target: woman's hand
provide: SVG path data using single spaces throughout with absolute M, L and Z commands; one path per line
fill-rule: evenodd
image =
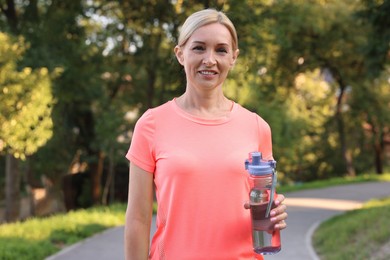
M 275 202 L 276 208 L 273 208 L 270 213 L 271 218 L 271 222 L 275 223 L 275 229 L 277 229 L 281 230 L 286 228 L 287 226 L 286 222 L 284 221 L 286 220 L 288 215 L 286 211 L 286 205 L 282 203 L 285 199 L 284 195 L 280 194 L 278 194 L 275 200 Z
M 284 195 L 280 194 L 278 194 L 274 202 L 276 206 L 276 207 L 271 210 L 270 214 L 270 218 L 271 222 L 275 224 L 275 229 L 279 229 L 280 230 L 284 229 L 288 226 L 287 225 L 285 221 L 287 219 L 288 215 L 286 211 L 286 205 L 282 203 L 285 199 Z M 250 204 L 245 202 L 244 207 L 246 209 L 250 209 Z

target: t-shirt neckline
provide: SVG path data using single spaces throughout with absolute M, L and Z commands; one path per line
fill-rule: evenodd
M 226 116 L 223 117 L 210 119 L 211 118 L 204 118 L 193 115 L 185 111 L 181 108 L 179 106 L 176 101 L 176 98 L 173 98 L 170 102 L 173 107 L 175 111 L 178 115 L 198 124 L 209 125 L 216 125 L 223 124 L 231 120 L 231 119 L 237 108 L 237 103 L 233 101 L 232 102 L 232 107 L 230 113 Z

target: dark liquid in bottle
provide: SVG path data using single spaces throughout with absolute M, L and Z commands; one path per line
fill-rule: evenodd
M 270 220 L 270 216 L 268 216 L 268 218 L 265 217 L 268 204 L 267 202 L 263 202 L 265 203 L 255 204 L 251 204 L 251 209 L 250 207 L 252 220 L 253 229 L 257 230 L 261 230 L 265 231 L 272 230 L 274 225 Z M 273 203 L 271 207 L 273 209 L 276 205 Z

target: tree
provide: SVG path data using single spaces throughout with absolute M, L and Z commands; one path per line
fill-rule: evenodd
M 365 0 L 364 5 L 361 11 L 357 12 L 357 16 L 363 18 L 363 22 L 372 28 L 366 45 L 364 49 L 367 71 L 366 79 L 364 83 L 362 91 L 353 95 L 353 101 L 354 111 L 357 117 L 360 117 L 364 125 L 365 133 L 371 141 L 372 152 L 374 155 L 375 169 L 377 173 L 383 173 L 384 169 L 385 147 L 386 138 L 390 135 L 390 131 L 389 127 L 390 122 L 389 118 L 390 100 L 389 92 L 390 64 L 390 47 L 388 43 L 390 42 L 390 19 L 388 14 L 390 11 L 390 0 L 381 1 Z
M 101 158 L 101 152 L 92 143 L 95 137 L 95 116 L 93 110 L 93 100 L 97 99 L 102 95 L 101 66 L 101 50 L 95 45 L 87 45 L 83 27 L 79 22 L 84 13 L 82 1 L 65 2 L 61 1 L 34 1 L 24 2 L 9 1 L 1 6 L 11 30 L 15 35 L 23 35 L 32 47 L 28 50 L 20 63 L 24 66 L 33 67 L 46 66 L 51 72 L 61 67 L 62 71 L 61 76 L 56 79 L 53 85 L 53 93 L 57 100 L 53 109 L 54 131 L 54 137 L 47 147 L 52 149 L 47 155 L 46 159 L 51 162 L 57 162 L 56 170 L 46 168 L 46 174 L 51 175 L 55 183 L 60 187 L 63 174 L 66 173 L 73 156 L 79 149 L 83 151 L 84 156 L 89 163 L 90 174 L 92 186 L 92 196 L 96 202 L 100 201 Z M 36 161 L 30 165 L 34 168 Z M 48 166 L 54 166 L 48 162 Z
M 267 17 L 274 21 L 272 29 L 275 33 L 275 43 L 278 47 L 275 67 L 271 68 L 277 75 L 278 79 L 288 79 L 285 85 L 289 85 L 288 81 L 291 81 L 291 76 L 295 77 L 298 73 L 318 68 L 328 73 L 328 80 L 338 88 L 334 116 L 330 118 L 328 134 L 337 129 L 339 148 L 339 154 L 332 160 L 336 162 L 338 157 L 342 158 L 345 171 L 348 175 L 355 175 L 355 168 L 353 164 L 353 158 L 354 150 L 353 146 L 354 138 L 349 133 L 350 122 L 356 119 L 350 117 L 347 100 L 348 90 L 359 91 L 360 83 L 364 78 L 365 72 L 364 59 L 361 50 L 367 40 L 366 36 L 369 30 L 354 14 L 361 6 L 359 2 L 353 1 L 312 1 L 307 3 L 292 1 L 279 1 L 269 10 Z M 295 15 L 287 15 L 293 13 Z
M 388 137 L 390 133 L 389 124 L 390 126 L 390 93 L 389 82 L 390 71 L 385 69 L 380 76 L 375 79 L 371 80 L 368 78 L 363 82 L 363 86 L 359 92 L 353 93 L 351 104 L 351 110 L 355 117 L 359 118 L 359 124 L 355 125 L 356 129 L 360 129 L 359 134 L 359 147 L 362 152 L 358 155 L 358 160 L 362 162 L 369 162 L 369 165 L 362 165 L 365 169 L 370 170 L 374 167 L 376 173 L 380 174 L 384 172 L 385 160 L 385 141 Z M 368 160 L 368 158 L 372 158 L 374 160 Z
M 28 158 L 31 172 L 37 175 L 45 173 L 59 188 L 64 175 L 68 173 L 75 158 L 86 167 L 89 177 L 83 191 L 87 202 L 83 206 L 109 201 L 107 197 L 111 194 L 115 165 L 127 163 L 123 157 L 131 140 L 132 129 L 136 120 L 146 109 L 160 104 L 182 93 L 185 87 L 185 75 L 174 56 L 173 49 L 176 43 L 179 26 L 191 12 L 209 7 L 224 11 L 234 21 L 239 37 L 240 56 L 224 87 L 228 96 L 264 117 L 272 125 L 275 154 L 283 169 L 290 179 L 302 181 L 344 174 L 367 169 L 369 163 L 361 158 L 368 153 L 375 153 L 378 170 L 382 167 L 384 140 L 388 132 L 386 79 L 388 75 L 388 1 L 361 0 L 329 1 L 312 0 L 308 1 L 244 1 L 240 0 L 174 1 L 110 1 L 104 0 L 82 1 L 0 1 L 0 26 L 16 37 L 23 36 L 29 46 L 17 63 L 17 71 L 27 73 L 30 67 L 32 74 L 46 67 L 50 76 L 60 68 L 62 73 L 52 81 L 52 92 L 56 101 L 52 108 L 53 136 L 44 146 Z M 374 105 L 376 96 L 380 96 L 382 103 Z
M 51 90 L 51 78 L 46 68 L 34 69 L 26 67 L 21 70 L 17 69 L 17 61 L 21 60 L 27 47 L 23 38 L 14 39 L 6 34 L 0 32 L 0 92 L 2 93 L 0 97 L 0 144 L 1 142 L 0 152 L 5 153 L 7 157 L 6 164 L 6 206 L 5 217 L 7 221 L 16 220 L 19 216 L 19 183 L 20 179 L 18 167 L 18 159 L 24 160 L 28 156 L 35 153 L 39 147 L 43 146 L 51 138 L 53 123 L 51 117 L 51 113 L 54 102 Z
M 357 12 L 357 17 L 363 18 L 363 22 L 372 27 L 372 30 L 368 36 L 368 41 L 364 51 L 366 58 L 369 77 L 378 77 L 385 70 L 390 61 L 389 54 L 390 47 L 389 44 L 390 38 L 390 19 L 389 15 L 390 9 L 390 0 L 384 0 L 380 1 L 374 0 L 363 0 L 363 6 L 361 10 Z

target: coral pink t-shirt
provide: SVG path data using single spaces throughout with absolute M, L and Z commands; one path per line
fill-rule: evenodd
M 204 119 L 192 116 L 177 106 L 176 101 L 172 100 L 156 108 L 147 110 L 136 124 L 130 148 L 126 156 L 132 163 L 154 175 L 154 179 L 158 204 L 157 221 L 157 230 L 152 240 L 149 259 L 183 260 L 188 259 L 200 260 L 205 259 L 222 260 L 235 259 L 262 259 L 262 257 L 253 253 L 251 231 L 250 211 L 244 208 L 244 203 L 249 200 L 249 185 L 244 164 L 250 152 L 261 151 L 265 160 L 272 159 L 272 150 L 271 131 L 269 125 L 256 114 L 235 103 L 228 117 L 217 119 Z

